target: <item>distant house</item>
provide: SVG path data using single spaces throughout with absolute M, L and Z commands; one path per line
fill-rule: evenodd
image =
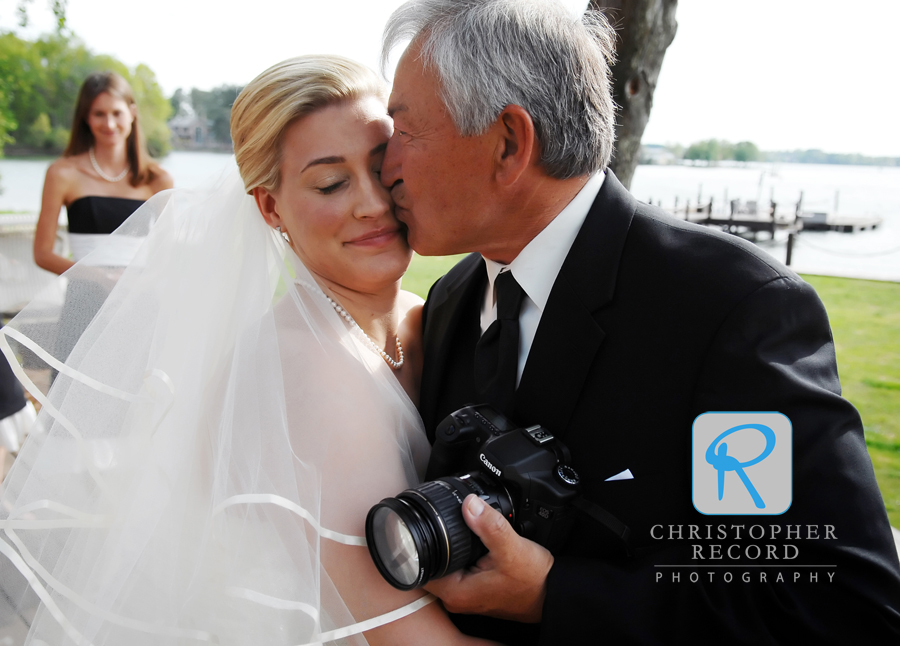
M 210 134 L 211 121 L 189 114 L 176 116 L 168 122 L 172 137 L 173 148 L 177 150 L 186 150 L 207 148 L 214 143 L 211 139 Z
M 665 146 L 656 144 L 641 145 L 640 164 L 673 164 L 679 161 L 673 152 Z

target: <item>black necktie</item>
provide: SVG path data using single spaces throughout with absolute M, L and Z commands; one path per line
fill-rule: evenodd
M 498 275 L 495 281 L 497 300 L 497 319 L 490 325 L 476 345 L 475 356 L 475 385 L 479 398 L 484 402 L 492 404 L 498 411 L 508 416 L 512 414 L 516 385 L 519 349 L 519 312 L 525 294 L 510 272 L 506 271 Z

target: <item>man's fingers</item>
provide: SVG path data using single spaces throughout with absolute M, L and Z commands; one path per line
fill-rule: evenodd
M 518 537 L 515 531 L 507 520 L 497 511 L 488 505 L 475 494 L 471 494 L 464 500 L 463 509 L 463 516 L 468 526 L 482 541 L 487 549 L 496 557 L 504 552 L 510 545 L 510 541 Z
M 478 612 L 481 607 L 471 601 L 478 598 L 479 586 L 478 580 L 466 570 L 459 570 L 448 575 L 428 582 L 423 588 L 429 592 L 440 598 L 448 612 L 469 614 Z
M 482 541 L 489 552 L 476 565 L 429 582 L 425 588 L 440 598 L 448 611 L 457 613 L 482 614 L 523 622 L 536 623 L 541 619 L 547 575 L 553 564 L 553 557 L 545 548 L 519 536 L 501 513 L 487 505 L 475 495 L 470 495 L 463 502 L 463 516 L 468 526 Z
M 445 597 L 454 598 L 456 590 L 460 584 L 462 579 L 463 571 L 461 570 L 437 579 L 430 580 L 423 588 L 438 597 L 443 599 Z

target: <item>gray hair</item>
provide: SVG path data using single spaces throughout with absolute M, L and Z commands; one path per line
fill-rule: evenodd
M 615 33 L 602 13 L 589 11 L 578 21 L 563 6 L 553 0 L 409 0 L 392 14 L 385 28 L 382 49 L 382 71 L 386 69 L 389 55 L 395 46 L 410 38 L 425 66 L 435 70 L 442 83 L 441 98 L 461 136 L 475 136 L 486 132 L 507 105 L 519 105 L 532 117 L 541 149 L 541 162 L 548 175 L 562 180 L 588 174 L 608 166 L 615 138 L 615 107 L 611 95 L 610 67 L 612 63 Z

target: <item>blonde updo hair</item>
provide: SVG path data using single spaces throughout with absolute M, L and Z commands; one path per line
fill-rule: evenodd
M 281 177 L 280 171 L 284 133 L 293 122 L 324 106 L 345 100 L 371 96 L 386 100 L 386 87 L 374 71 L 352 60 L 337 55 L 307 55 L 286 60 L 266 70 L 247 85 L 237 98 L 232 108 L 230 125 L 236 160 L 247 193 L 261 186 L 272 193 L 279 189 Z

